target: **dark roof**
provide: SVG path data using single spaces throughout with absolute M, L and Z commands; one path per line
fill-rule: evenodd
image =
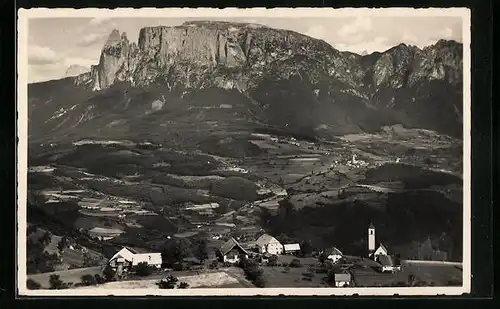
M 386 252 L 388 252 L 387 248 L 381 243 L 383 242 L 381 242 L 379 243 L 379 247 L 380 247 Z
M 378 262 L 383 266 L 394 266 L 394 263 L 392 257 L 388 255 L 382 255 L 378 257 Z
M 369 227 L 371 229 L 375 229 L 375 227 L 372 222 L 370 222 Z
M 235 247 L 237 247 L 244 252 L 246 253 L 244 254 L 248 254 L 247 250 L 245 250 L 232 236 L 230 239 L 223 244 L 219 250 L 222 255 L 225 255 Z
M 147 253 L 148 253 L 151 251 L 141 248 L 127 246 L 123 247 L 127 249 L 134 254 Z
M 333 247 L 328 251 L 326 252 L 330 255 L 343 255 L 343 254 L 338 248 L 334 247 Z

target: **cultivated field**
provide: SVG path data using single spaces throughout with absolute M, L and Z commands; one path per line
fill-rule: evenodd
M 71 283 L 75 284 L 76 283 L 81 282 L 81 277 L 85 275 L 93 275 L 98 274 L 102 275 L 103 267 L 97 266 L 99 267 L 94 267 L 82 268 L 53 272 L 37 274 L 28 275 L 27 278 L 35 281 L 39 283 L 41 287 L 46 289 L 50 288 L 49 279 L 51 275 L 59 275 L 59 279 L 66 283 Z
M 180 282 L 185 282 L 189 284 L 189 288 L 210 288 L 233 287 L 245 287 L 240 284 L 238 279 L 221 270 L 220 272 L 213 272 L 196 275 L 182 276 L 177 277 Z M 130 280 L 111 282 L 96 286 L 82 287 L 80 288 L 88 288 L 123 289 L 155 289 L 159 287 L 155 284 L 162 278 L 157 279 Z

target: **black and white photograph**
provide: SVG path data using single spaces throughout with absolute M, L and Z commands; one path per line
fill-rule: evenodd
M 19 296 L 115 296 L 348 295 L 458 295 L 470 292 L 471 269 L 470 134 L 470 11 L 465 8 L 348 8 L 157 9 L 19 9 L 18 13 L 18 95 L 17 282 Z

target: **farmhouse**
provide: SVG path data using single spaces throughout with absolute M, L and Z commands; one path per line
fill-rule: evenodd
M 401 267 L 398 261 L 393 257 L 389 255 L 379 255 L 377 258 L 377 262 L 381 263 L 380 264 L 379 271 L 382 272 L 393 272 L 398 271 L 402 268 Z
M 346 287 L 350 286 L 352 281 L 351 274 L 346 272 L 347 273 L 336 273 L 334 276 L 334 281 L 335 287 Z
M 283 245 L 284 250 L 285 254 L 296 254 L 300 252 L 301 250 L 300 245 L 298 243 L 295 243 L 291 244 L 287 244 Z
M 259 253 L 267 253 L 275 255 L 278 255 L 283 253 L 283 245 L 275 238 L 267 234 L 263 234 L 256 240 L 255 245 L 257 248 Z
M 218 257 L 221 262 L 235 263 L 239 262 L 243 258 L 248 258 L 249 254 L 248 251 L 243 248 L 235 239 L 231 237 L 228 241 L 223 244 L 217 253 Z
M 149 265 L 155 267 L 160 268 L 162 264 L 162 260 L 161 253 L 139 253 L 135 250 L 124 246 L 121 250 L 116 253 L 108 260 L 108 264 L 118 272 L 129 269 L 130 267 L 135 266 L 142 262 L 145 262 Z
M 338 249 L 334 247 L 332 249 L 326 252 L 327 256 L 327 259 L 333 261 L 331 262 L 336 263 L 343 257 L 343 253 Z

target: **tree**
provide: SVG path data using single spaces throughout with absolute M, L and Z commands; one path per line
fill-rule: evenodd
M 254 285 L 260 288 L 264 288 L 266 284 L 266 280 L 264 276 L 261 273 L 260 275 L 256 277 L 254 281 L 253 280 Z
M 311 242 L 308 240 L 304 241 L 303 241 L 300 246 L 302 256 L 307 257 L 311 255 L 313 250 Z
M 206 239 L 199 239 L 195 245 L 194 254 L 198 260 L 199 259 L 201 264 L 203 264 L 204 261 L 208 259 L 208 244 Z
M 275 266 L 277 265 L 278 257 L 277 255 L 271 255 L 268 260 L 268 263 L 266 263 L 270 266 Z
M 89 274 L 85 275 L 84 274 L 81 278 L 81 281 L 84 286 L 88 286 L 95 285 L 98 283 L 95 276 L 93 276 Z
M 219 262 L 217 260 L 213 260 L 209 265 L 209 269 L 218 269 L 219 265 Z
M 39 283 L 32 279 L 28 279 L 26 283 L 27 283 L 27 288 L 31 290 L 33 290 L 40 289 L 41 285 Z
M 60 277 L 61 276 L 53 274 L 55 275 L 51 275 L 49 279 L 50 289 L 64 289 L 65 287 L 64 281 L 60 280 Z
M 64 236 L 60 239 L 60 240 L 57 246 L 59 251 L 63 251 L 68 245 L 69 243 L 68 239 Z
M 106 281 L 112 281 L 115 276 L 116 272 L 108 263 L 103 271 L 103 275 Z
M 147 262 L 140 262 L 142 263 L 138 263 L 138 264 L 134 269 L 136 275 L 145 277 L 151 275 L 152 271 L 151 267 L 149 266 Z
M 320 262 L 323 266 L 326 261 L 327 259 L 327 254 L 325 252 L 321 252 L 318 257 L 319 262 Z
M 299 259 L 294 259 L 290 262 L 289 266 L 295 268 L 301 267 L 301 263 Z
M 165 264 L 172 265 L 177 262 L 182 262 L 185 258 L 189 256 L 191 252 L 191 243 L 189 240 L 182 238 L 179 239 L 171 240 L 166 243 L 166 245 L 162 251 L 162 258 Z
M 41 244 L 46 245 L 48 245 L 49 244 L 51 240 L 51 236 L 50 232 L 46 231 L 43 235 L 39 240 Z

